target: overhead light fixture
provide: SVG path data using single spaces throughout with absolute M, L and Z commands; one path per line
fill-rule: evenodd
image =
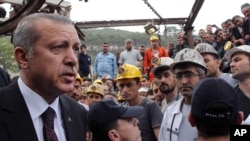
M 153 34 L 157 31 L 158 31 L 158 30 L 155 25 L 151 24 L 153 23 L 149 23 L 144 26 L 145 31 L 148 35 L 152 35 Z

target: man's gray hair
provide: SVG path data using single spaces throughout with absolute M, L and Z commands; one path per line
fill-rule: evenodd
M 126 45 L 129 41 L 130 42 L 133 44 L 134 43 L 132 39 L 126 39 L 125 42 Z
M 40 25 L 36 24 L 35 24 L 37 20 L 42 19 L 44 19 L 56 22 L 63 24 L 70 24 L 73 26 L 74 26 L 73 22 L 71 20 L 64 16 L 57 14 L 39 13 L 35 13 L 23 18 L 19 23 L 16 28 L 13 34 L 13 43 L 14 47 L 21 47 L 25 48 L 29 51 L 30 51 L 34 50 L 32 48 L 37 41 L 39 39 L 40 35 L 37 29 L 37 27 Z M 40 23 L 41 25 L 44 23 Z

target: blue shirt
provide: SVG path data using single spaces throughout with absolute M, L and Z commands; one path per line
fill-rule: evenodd
M 94 64 L 93 70 L 96 75 L 97 73 L 97 78 L 101 78 L 102 77 L 106 74 L 108 78 L 115 78 L 117 74 L 117 63 L 115 55 L 109 52 L 105 54 L 102 52 L 101 52 L 97 54 Z

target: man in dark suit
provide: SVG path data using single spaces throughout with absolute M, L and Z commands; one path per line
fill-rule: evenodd
M 0 89 L 0 141 L 45 141 L 52 136 L 53 141 L 85 141 L 87 126 L 87 111 L 80 105 L 72 99 L 64 94 L 73 90 L 75 77 L 77 73 L 77 52 L 80 46 L 78 35 L 71 20 L 63 16 L 56 14 L 50 14 L 40 13 L 30 15 L 21 20 L 13 34 L 14 57 L 18 64 L 20 69 L 18 80 L 6 87 Z M 50 131 L 49 134 L 53 136 L 46 135 L 48 127 Z M 52 117 L 48 123 L 47 118 Z M 47 114 L 49 110 L 49 116 Z

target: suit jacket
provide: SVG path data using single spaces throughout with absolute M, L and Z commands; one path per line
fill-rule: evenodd
M 38 139 L 32 120 L 25 102 L 18 85 L 16 81 L 8 86 L 0 89 L 0 141 L 38 141 Z M 64 94 L 59 97 L 59 103 L 61 107 L 62 111 L 62 115 L 65 133 L 67 141 L 85 141 L 86 132 L 87 128 L 87 112 L 84 107 L 80 105 L 72 99 Z

